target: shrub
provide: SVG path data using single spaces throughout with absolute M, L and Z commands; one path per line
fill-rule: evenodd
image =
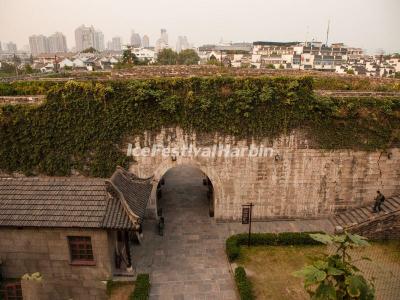
M 235 281 L 239 291 L 240 297 L 241 300 L 250 300 L 255 299 L 254 295 L 253 294 L 252 287 L 251 283 L 247 277 L 246 273 L 243 267 L 237 267 L 235 270 Z
M 305 131 L 315 145 L 322 149 L 344 149 L 377 150 L 400 145 L 398 130 L 400 126 L 400 100 L 393 98 L 350 98 L 318 97 L 313 94 L 313 81 L 311 77 L 301 78 L 275 77 L 245 78 L 221 77 L 194 77 L 142 80 L 130 80 L 94 82 L 86 81 L 58 83 L 48 81 L 0 83 L 0 94 L 42 94 L 47 92 L 47 100 L 40 105 L 0 105 L 0 170 L 8 172 L 23 172 L 27 174 L 44 174 L 52 176 L 67 176 L 73 169 L 84 175 L 99 177 L 109 177 L 118 165 L 127 167 L 131 158 L 122 152 L 127 137 L 141 135 L 146 131 L 156 132 L 164 128 L 178 126 L 187 132 L 228 134 L 240 138 L 268 138 L 273 139 L 298 128 Z
M 134 290 L 130 297 L 130 300 L 145 300 L 149 299 L 150 285 L 150 283 L 149 274 L 138 274 L 137 277 Z
M 321 243 L 315 240 L 310 237 L 310 233 L 316 233 L 314 232 L 284 232 L 282 233 L 253 233 L 251 236 L 251 246 L 260 246 L 264 245 L 268 246 L 285 245 L 320 245 Z M 233 261 L 237 259 L 240 255 L 240 246 L 247 245 L 248 241 L 248 234 L 237 234 L 230 237 L 226 240 L 226 251 L 229 261 Z

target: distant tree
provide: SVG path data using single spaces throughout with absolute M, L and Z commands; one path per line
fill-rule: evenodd
M 12 74 L 10 73 L 15 73 L 15 68 L 12 64 L 4 62 L 1 63 L 1 67 L 0 71 L 4 73 L 8 73 Z
M 395 78 L 400 79 L 400 72 L 396 72 L 395 74 Z
M 158 64 L 163 65 L 176 65 L 178 60 L 178 55 L 176 52 L 171 49 L 164 49 L 158 53 L 157 62 Z
M 214 54 L 212 54 L 209 59 L 211 61 L 216 61 L 217 59 Z
M 347 69 L 346 72 L 347 74 L 354 75 L 355 73 L 353 69 Z
M 267 64 L 266 67 L 268 69 L 275 69 L 275 66 L 272 64 Z
M 86 49 L 85 49 L 82 51 L 80 52 L 85 53 L 96 53 L 98 52 L 94 47 L 90 47 Z
M 282 64 L 280 64 L 279 69 L 284 69 L 284 65 Z
M 25 70 L 24 70 L 26 74 L 30 74 L 35 72 L 34 71 L 31 66 L 32 65 L 26 64 L 24 67 Z
M 195 51 L 192 49 L 188 49 L 184 50 L 179 53 L 177 58 L 178 64 L 183 65 L 193 65 L 198 64 L 198 63 L 200 60 L 200 58 L 196 51 Z
M 127 65 L 135 65 L 139 64 L 139 60 L 135 54 L 131 52 L 131 48 L 130 46 L 125 50 L 123 51 L 122 60 L 121 59 L 122 64 Z

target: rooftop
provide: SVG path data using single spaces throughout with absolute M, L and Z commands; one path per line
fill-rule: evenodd
M 46 178 L 0 178 L 0 226 L 17 227 L 61 227 L 84 228 L 128 229 L 132 229 L 143 219 L 146 206 L 152 190 L 151 178 L 141 179 L 118 167 L 110 180 L 99 179 L 56 177 Z

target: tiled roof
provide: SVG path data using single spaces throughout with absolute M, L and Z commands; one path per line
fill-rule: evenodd
M 133 174 L 126 171 L 122 168 L 119 167 L 114 173 L 109 182 L 111 183 L 113 188 L 121 195 L 123 199 L 120 199 L 122 203 L 126 203 L 128 205 L 126 207 L 130 213 L 140 218 L 143 218 L 145 214 L 145 209 L 147 205 L 147 202 L 150 197 L 152 189 L 151 178 L 143 179 L 139 178 Z
M 112 177 L 119 178 L 118 182 L 122 189 L 121 191 L 134 212 L 138 212 L 137 216 L 133 215 L 129 210 L 125 209 L 121 198 L 107 192 L 107 182 L 103 179 L 61 178 L 0 178 L 0 226 L 37 227 L 59 227 L 94 228 L 132 229 L 138 221 L 138 217 L 142 218 L 151 192 L 152 183 L 138 179 L 130 182 L 123 181 L 117 174 L 123 174 L 119 168 Z

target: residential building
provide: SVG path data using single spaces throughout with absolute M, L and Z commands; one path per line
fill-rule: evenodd
M 87 27 L 84 25 L 82 25 L 76 29 L 75 32 L 76 51 L 81 51 L 86 49 L 92 47 L 99 51 L 104 51 L 105 46 L 104 45 L 104 34 L 100 31 L 95 29 L 93 26 Z
M 133 30 L 132 29 L 131 34 L 130 43 L 133 48 L 137 48 L 141 47 L 142 43 L 140 35 Z
M 84 26 L 86 25 L 82 25 L 76 29 L 75 32 L 75 36 L 76 50 L 79 51 L 92 47 L 94 47 L 94 30 L 93 26 L 89 27 Z
M 168 35 L 166 29 L 161 29 L 161 35 L 159 39 L 157 39 L 155 47 L 156 52 L 158 52 L 162 50 L 162 49 L 169 48 L 168 39 Z
M 100 31 L 98 30 L 94 32 L 94 45 L 93 47 L 100 52 L 104 51 L 105 49 L 104 38 L 104 34 Z
M 156 57 L 156 53 L 153 49 L 147 48 L 134 48 L 131 50 L 133 54 L 134 53 L 139 60 L 147 60 L 152 63 L 155 62 Z
M 5 50 L 12 53 L 16 53 L 17 51 L 17 45 L 14 43 L 10 41 L 10 42 L 5 44 Z
M 49 52 L 54 53 L 64 53 L 68 51 L 67 47 L 67 43 L 66 38 L 64 34 L 60 32 L 56 32 L 48 37 L 48 44 Z
M 24 287 L 18 279 L 24 275 L 39 272 L 43 277 L 41 284 L 36 287 L 37 299 L 47 300 L 58 299 L 108 299 L 105 282 L 110 279 L 116 279 L 121 276 L 134 276 L 131 256 L 140 241 L 138 236 L 146 211 L 146 207 L 153 189 L 152 178 L 142 179 L 118 167 L 110 179 L 68 178 L 57 177 L 53 178 L 34 178 L 30 177 L 20 178 L 0 178 L 0 241 L 7 241 L 0 243 L 0 262 L 3 277 L 2 281 L 11 288 L 6 290 L 5 299 L 17 299 L 12 294 L 17 288 L 20 294 L 24 294 Z
M 49 42 L 47 37 L 43 35 L 33 35 L 29 37 L 29 42 L 31 54 L 34 56 L 45 53 L 49 53 Z
M 121 38 L 119 37 L 113 37 L 111 42 L 112 44 L 112 49 L 108 49 L 110 50 L 117 51 L 121 51 L 122 47 L 122 45 Z
M 188 40 L 186 36 L 178 36 L 177 41 L 176 48 L 176 52 L 181 52 L 183 50 L 189 49 L 190 47 Z
M 144 35 L 142 38 L 142 47 L 145 48 L 149 48 L 150 46 L 150 40 L 148 36 L 149 35 Z

